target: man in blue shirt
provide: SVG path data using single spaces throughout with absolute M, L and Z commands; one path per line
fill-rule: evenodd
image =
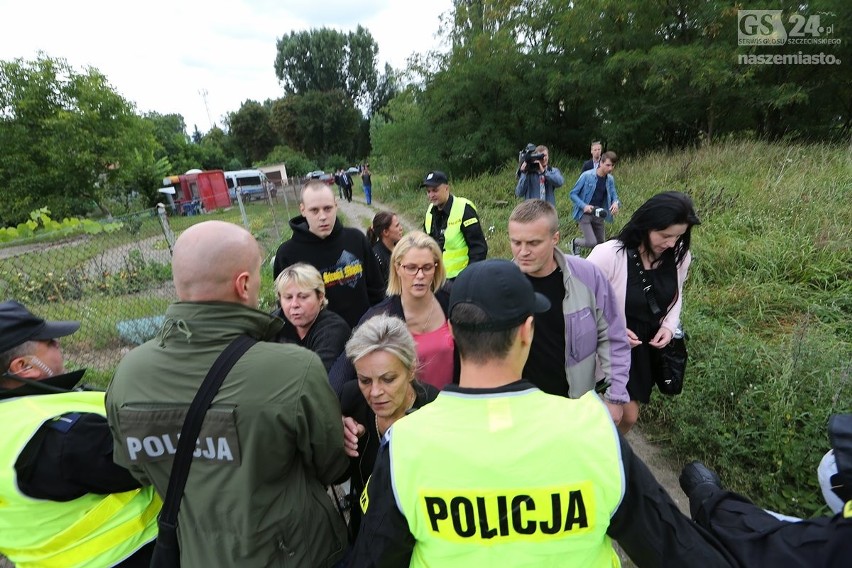
M 604 222 L 611 223 L 619 208 L 619 202 L 614 179 L 612 173 L 617 157 L 614 152 L 606 152 L 601 157 L 599 166 L 595 169 L 586 171 L 581 174 L 570 193 L 570 198 L 574 205 L 572 215 L 585 237 L 581 239 L 572 239 L 572 254 L 577 255 L 581 247 L 590 249 L 605 241 Z

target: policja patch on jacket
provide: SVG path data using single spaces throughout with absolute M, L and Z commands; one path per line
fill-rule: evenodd
M 118 411 L 118 418 L 121 425 L 121 435 L 130 463 L 150 463 L 170 459 L 176 452 L 180 434 L 188 408 L 171 406 L 159 408 L 155 407 L 126 405 Z M 210 461 L 226 465 L 240 465 L 240 449 L 236 426 L 235 408 L 210 408 L 205 416 L 193 455 L 194 459 Z

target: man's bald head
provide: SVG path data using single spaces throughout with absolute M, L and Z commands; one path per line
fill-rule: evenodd
M 174 284 L 180 301 L 221 301 L 239 303 L 257 308 L 260 283 L 261 252 L 258 243 L 250 233 L 238 225 L 221 221 L 207 221 L 195 225 L 184 231 L 176 241 L 172 262 Z

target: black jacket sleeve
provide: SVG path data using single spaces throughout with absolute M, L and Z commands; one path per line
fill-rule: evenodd
M 356 370 L 344 351 L 337 358 L 331 367 L 328 371 L 329 381 L 332 389 L 341 400 L 344 386 L 347 382 L 356 379 Z
M 361 567 L 392 568 L 409 565 L 415 543 L 415 539 L 409 530 L 407 521 L 397 507 L 391 483 L 388 443 L 384 440 L 378 454 L 372 475 L 366 488 L 367 498 L 367 507 L 362 520 L 360 530 L 354 547 L 350 568 L 357 568 Z
M 364 275 L 367 288 L 368 298 L 371 306 L 375 305 L 386 298 L 386 285 L 378 262 L 366 236 L 362 236 L 363 243 Z
M 320 358 L 326 371 L 329 372 L 339 356 L 343 353 L 346 342 L 350 336 L 351 330 L 343 318 L 333 312 L 323 309 L 322 319 L 318 318 L 314 325 L 319 327 L 312 331 L 310 343 L 305 346 L 315 352 Z
M 449 320 L 449 299 L 452 286 L 452 281 L 447 281 L 442 288 L 435 291 L 435 296 L 439 303 L 443 311 L 445 317 Z M 453 378 L 452 382 L 455 384 L 459 384 L 460 380 L 460 368 L 461 370 L 460 356 L 457 343 L 454 342 L 453 367 Z
M 67 431 L 62 431 L 45 424 L 27 445 L 16 463 L 19 487 L 23 493 L 33 498 L 57 501 L 69 501 L 89 493 L 102 494 L 117 493 L 131 490 L 141 486 L 126 469 L 113 463 L 113 439 L 105 417 L 97 414 L 85 413 L 80 415 Z
M 479 218 L 475 210 L 469 205 L 465 205 L 465 210 L 462 219 L 461 231 L 464 237 L 468 247 L 468 253 L 469 263 L 485 260 L 488 252 L 488 247 Z
M 852 557 L 852 515 L 845 517 L 842 511 L 833 517 L 823 516 L 792 522 L 780 520 L 742 496 L 729 491 L 719 489 L 702 502 L 695 516 L 696 522 L 711 531 L 737 559 L 742 566 L 818 566 L 823 567 L 846 566 Z
M 287 252 L 286 247 L 287 241 L 283 242 L 276 251 L 276 255 L 273 264 L 273 280 L 288 266 L 292 264 L 286 256 Z
M 706 568 L 739 566 L 734 559 L 710 533 L 681 513 L 677 506 L 641 460 L 635 455 L 627 442 L 619 434 L 625 478 L 625 493 L 622 502 L 612 517 L 607 534 L 616 540 L 637 566 L 693 567 L 699 565 Z

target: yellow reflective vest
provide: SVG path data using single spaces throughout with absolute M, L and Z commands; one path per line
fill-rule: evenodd
M 35 499 L 22 494 L 17 487 L 15 463 L 25 446 L 44 423 L 71 412 L 105 414 L 104 392 L 70 392 L 69 393 L 19 397 L 0 402 L 0 415 L 3 425 L 3 444 L 0 450 L 0 552 L 6 556 L 19 568 L 37 568 L 109 567 L 121 561 L 155 538 L 157 533 L 156 519 L 162 504 L 152 486 L 117 494 L 97 495 L 92 493 L 67 502 Z
M 612 567 L 621 565 L 605 531 L 625 492 L 619 440 L 608 411 L 593 392 L 575 400 L 548 395 L 534 388 L 526 391 L 476 395 L 445 391 L 432 403 L 393 424 L 390 439 L 391 479 L 397 502 L 416 541 L 411 560 L 411 567 L 439 566 L 443 568 L 479 566 L 548 567 Z
M 473 203 L 465 198 L 452 196 L 452 203 L 444 233 L 443 261 L 445 266 L 447 278 L 454 278 L 469 264 L 468 245 L 461 230 L 465 206 L 469 205 L 475 210 Z M 434 205 L 430 203 L 425 218 L 424 227 L 427 234 L 431 234 L 432 222 L 433 218 L 432 213 Z M 478 222 L 475 218 L 469 221 Z

